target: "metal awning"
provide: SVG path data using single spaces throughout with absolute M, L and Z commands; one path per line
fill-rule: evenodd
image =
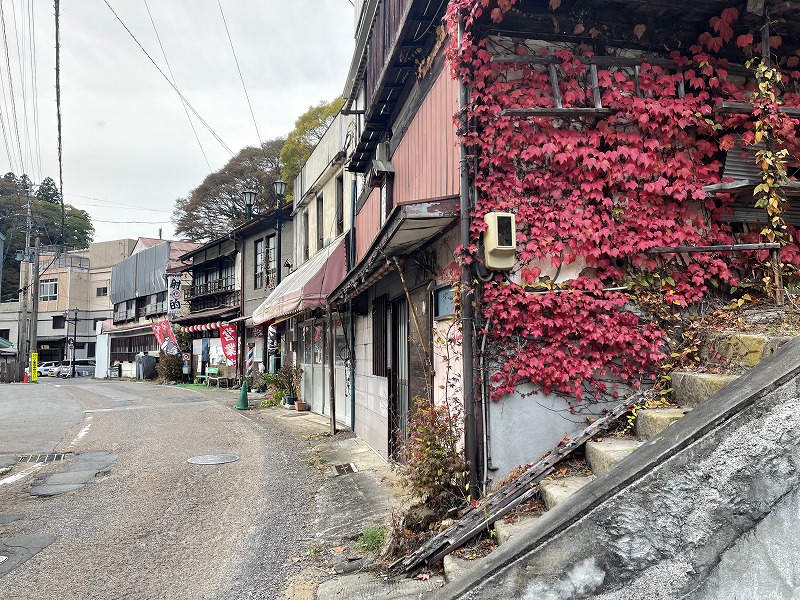
M 345 239 L 347 234 L 342 234 L 283 280 L 253 313 L 253 324 L 258 325 L 270 321 L 274 321 L 295 313 L 327 306 L 327 297 L 331 290 L 341 282 L 346 273 Z
M 390 271 L 385 262 L 388 258 L 408 254 L 424 246 L 454 224 L 459 215 L 459 205 L 457 197 L 440 200 L 397 205 L 394 209 L 366 254 L 329 296 L 331 302 L 342 301 L 353 297 L 374 283 Z

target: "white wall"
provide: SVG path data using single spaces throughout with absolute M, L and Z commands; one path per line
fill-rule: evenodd
M 372 354 L 372 322 L 370 316 L 358 316 L 355 322 L 356 335 L 355 346 L 356 365 L 355 386 L 356 390 L 355 397 L 355 433 L 360 437 L 384 458 L 388 459 L 388 421 L 389 417 L 388 402 L 388 380 L 384 377 L 377 377 L 373 375 Z

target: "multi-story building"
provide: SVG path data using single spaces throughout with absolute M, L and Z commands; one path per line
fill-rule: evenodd
M 135 376 L 135 356 L 141 353 L 158 355 L 159 348 L 151 327 L 152 323 L 166 319 L 169 311 L 168 294 L 169 275 L 179 278 L 181 289 L 189 289 L 191 280 L 188 274 L 188 266 L 179 260 L 183 254 L 196 248 L 199 244 L 182 241 L 171 241 L 149 238 L 138 238 L 129 257 L 114 266 L 110 274 L 110 300 L 113 304 L 113 314 L 103 323 L 102 332 L 108 335 L 109 348 L 104 349 L 102 365 L 99 372 L 102 376 L 109 365 L 122 365 L 122 376 Z

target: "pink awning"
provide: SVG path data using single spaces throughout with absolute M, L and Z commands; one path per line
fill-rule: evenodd
M 311 310 L 327 306 L 327 296 L 346 276 L 345 233 L 311 258 L 283 280 L 263 303 L 254 311 L 252 324 L 257 325 L 270 321 L 274 321 L 305 310 Z

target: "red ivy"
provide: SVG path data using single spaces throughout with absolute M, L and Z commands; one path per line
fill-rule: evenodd
M 482 218 L 488 211 L 509 211 L 516 214 L 519 262 L 548 261 L 555 267 L 582 259 L 592 271 L 570 282 L 568 290 L 535 295 L 513 283 L 496 278 L 484 287 L 483 317 L 501 355 L 501 368 L 492 376 L 494 400 L 516 391 L 521 383 L 534 383 L 546 393 L 556 391 L 580 400 L 587 389 L 596 396 L 608 392 L 608 379 L 633 387 L 652 374 L 662 359 L 663 330 L 627 309 L 631 299 L 623 293 L 604 290 L 623 281 L 631 272 L 660 274 L 666 303 L 684 307 L 703 299 L 710 282 L 737 284 L 726 255 L 694 254 L 686 261 L 661 261 L 646 251 L 655 247 L 733 243 L 730 231 L 721 217 L 731 210 L 729 198 L 709 199 L 702 187 L 721 181 L 723 151 L 732 148 L 737 138 L 752 144 L 753 134 L 749 115 L 721 115 L 715 109 L 721 101 L 745 101 L 749 91 L 729 81 L 726 61 L 715 56 L 726 43 L 753 44 L 752 36 L 744 35 L 733 41 L 737 9 L 728 9 L 711 21 L 711 29 L 686 56 L 674 51 L 670 56 L 684 70 L 668 69 L 642 62 L 637 84 L 630 69 L 599 69 L 598 76 L 603 106 L 611 109 L 611 115 L 597 119 L 503 116 L 503 109 L 553 107 L 550 75 L 545 67 L 531 65 L 508 67 L 493 61 L 486 39 L 473 38 L 472 26 L 485 9 L 497 23 L 516 0 L 452 0 L 447 11 L 452 41 L 447 51 L 453 75 L 463 79 L 472 91 L 467 117 L 477 125 L 463 136 L 476 157 L 475 186 L 478 192 L 472 225 L 473 249 L 485 225 Z M 553 51 L 561 73 L 559 89 L 564 107 L 594 107 L 587 66 L 581 59 L 592 55 L 587 48 Z M 796 140 L 797 121 L 783 118 L 780 123 L 784 139 Z M 466 16 L 462 45 L 457 44 L 456 28 L 459 15 Z M 522 269 L 521 276 L 531 284 L 539 274 L 534 266 Z M 520 43 L 515 53 L 527 56 L 529 47 Z M 472 262 L 474 253 L 467 248 L 461 258 Z M 797 97 L 786 95 L 783 101 L 800 104 Z

